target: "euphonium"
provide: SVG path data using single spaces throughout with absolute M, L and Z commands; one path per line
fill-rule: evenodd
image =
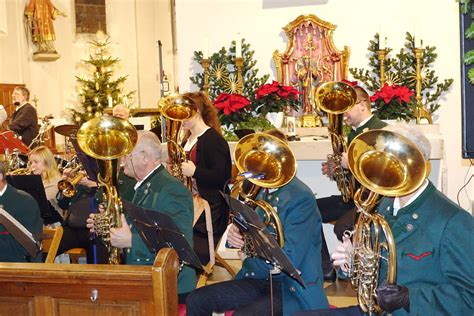
M 77 140 L 80 147 L 86 154 L 99 160 L 100 164 L 99 169 L 98 181 L 100 185 L 104 187 L 105 212 L 96 215 L 95 220 L 96 231 L 97 235 L 101 237 L 107 247 L 109 256 L 109 263 L 114 264 L 120 263 L 119 249 L 111 246 L 110 241 L 110 228 L 117 228 L 121 227 L 122 204 L 117 191 L 116 187 L 119 169 L 118 166 L 118 158 L 126 155 L 132 151 L 137 141 L 138 136 L 135 128 L 129 121 L 110 116 L 103 116 L 93 119 L 83 124 L 77 133 Z
M 319 87 L 316 92 L 316 102 L 319 108 L 327 113 L 328 117 L 328 130 L 330 137 L 333 150 L 333 154 L 327 155 L 328 165 L 334 165 L 334 171 L 332 179 L 336 181 L 338 189 L 341 193 L 343 199 L 346 203 L 353 197 L 355 186 L 354 180 L 350 172 L 341 166 L 341 161 L 342 153 L 347 151 L 347 144 L 343 134 L 343 114 L 351 109 L 355 104 L 357 97 L 355 90 L 348 84 L 341 82 L 326 82 Z
M 256 199 L 257 195 L 261 188 L 277 188 L 285 185 L 296 175 L 296 163 L 294 155 L 288 145 L 283 141 L 278 138 L 268 134 L 262 133 L 254 133 L 241 138 L 235 147 L 234 156 L 235 163 L 238 170 L 243 176 L 235 183 L 230 195 L 236 198 L 240 197 L 246 204 L 253 208 L 259 207 L 263 210 L 265 217 L 264 223 L 273 229 L 275 235 L 275 239 L 282 248 L 284 245 L 284 233 L 282 224 L 278 215 L 274 208 L 266 201 Z M 251 244 L 246 241 L 246 252 L 253 252 Z
M 382 216 L 374 211 L 377 202 L 380 195 L 392 197 L 410 194 L 420 187 L 429 173 L 429 162 L 425 162 L 423 155 L 417 147 L 408 139 L 396 133 L 384 130 L 371 130 L 358 135 L 351 143 L 348 149 L 348 165 L 354 176 L 362 185 L 354 195 L 354 201 L 360 212 L 353 235 L 353 252 L 349 272 L 352 284 L 357 289 L 359 304 L 363 311 L 371 314 L 381 312 L 380 308 L 377 304 L 375 291 L 379 283 L 379 262 L 383 259 L 387 261 L 387 284 L 396 284 L 396 255 L 395 242 L 389 226 Z
M 196 113 L 196 108 L 191 101 L 179 94 L 172 94 L 159 100 L 158 108 L 160 112 L 166 120 L 166 135 L 170 172 L 175 177 L 187 185 L 188 189 L 191 189 L 190 179 L 186 179 L 182 173 L 181 163 L 187 160 L 183 146 L 188 137 L 181 128 L 183 122 L 193 117 Z
M 86 175 L 84 173 L 80 172 L 82 167 L 82 166 L 78 165 L 75 169 L 71 170 L 67 178 L 59 181 L 57 187 L 58 185 L 58 190 L 66 197 L 70 197 L 74 196 L 77 191 L 75 187 L 76 187 L 77 183 Z

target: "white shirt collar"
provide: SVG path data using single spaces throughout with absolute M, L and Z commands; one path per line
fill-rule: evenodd
M 28 103 L 28 101 L 25 101 L 25 102 L 17 106 L 16 105 L 15 111 L 20 109 L 22 107 Z
M 417 198 L 422 194 L 427 187 L 429 183 L 429 182 L 426 178 L 423 183 L 413 196 L 411 197 L 403 207 L 405 207 L 409 205 Z M 402 208 L 400 204 L 400 199 L 399 197 L 395 197 L 394 199 L 393 208 L 393 215 L 396 216 L 399 210 Z
M 0 191 L 0 197 L 3 196 L 7 188 L 8 184 L 6 184 L 3 189 L 3 190 Z
M 156 170 L 161 166 L 161 163 L 159 164 L 152 170 L 140 181 L 135 184 L 134 188 L 135 192 L 147 178 Z
M 366 124 L 373 116 L 373 114 L 371 115 L 366 119 L 361 122 L 357 127 L 353 127 L 353 130 L 355 130 L 360 127 Z

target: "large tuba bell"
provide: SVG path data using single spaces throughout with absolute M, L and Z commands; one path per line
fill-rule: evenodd
M 102 163 L 99 167 L 100 171 L 98 178 L 99 184 L 104 187 L 105 212 L 96 215 L 95 220 L 97 235 L 101 237 L 107 247 L 109 255 L 109 263 L 114 264 L 120 263 L 119 249 L 111 246 L 110 241 L 110 228 L 121 227 L 121 223 L 122 205 L 116 187 L 119 169 L 118 166 L 118 158 L 126 155 L 132 151 L 137 141 L 138 136 L 135 128 L 129 121 L 110 116 L 102 116 L 91 120 L 83 124 L 77 133 L 77 140 L 80 147 L 87 155 L 97 159 Z
M 344 201 L 348 202 L 353 196 L 355 188 L 355 182 L 349 170 L 345 169 L 341 166 L 341 161 L 342 153 L 347 151 L 347 144 L 343 134 L 343 114 L 351 109 L 355 104 L 357 98 L 356 91 L 348 84 L 341 82 L 325 82 L 317 89 L 315 98 L 317 104 L 320 109 L 328 114 L 328 131 L 330 135 L 333 150 L 333 154 L 328 155 L 327 159 L 329 164 L 335 167 L 332 179 L 336 181 L 338 189 Z
M 386 260 L 388 266 L 386 279 L 388 284 L 396 284 L 396 252 L 394 239 L 388 224 L 380 214 L 373 211 L 381 195 L 392 197 L 410 194 L 420 187 L 429 173 L 429 162 L 425 162 L 423 155 L 418 148 L 408 139 L 394 132 L 383 130 L 371 130 L 357 136 L 351 143 L 348 149 L 348 159 L 349 167 L 355 177 L 362 185 L 354 195 L 354 201 L 360 211 L 353 236 L 353 251 L 350 270 L 351 282 L 358 292 L 358 302 L 363 311 L 370 314 L 382 312 L 376 301 L 376 291 L 379 281 L 379 263 L 382 258 Z
M 272 206 L 267 202 L 263 200 L 257 200 L 256 197 L 261 188 L 278 188 L 288 183 L 296 175 L 296 165 L 295 158 L 290 148 L 285 142 L 274 136 L 263 133 L 254 133 L 241 138 L 235 147 L 234 158 L 236 166 L 241 175 L 240 179 L 234 184 L 231 194 L 235 198 L 239 197 L 248 205 L 253 208 L 259 207 L 264 211 L 265 217 L 265 224 L 271 227 L 275 233 L 275 238 L 281 248 L 284 246 L 284 234 L 282 225 L 278 215 Z M 252 253 L 251 247 L 246 242 L 246 247 L 250 248 L 248 252 Z
M 161 99 L 158 104 L 159 110 L 166 120 L 166 137 L 169 161 L 170 173 L 184 183 L 186 182 L 188 188 L 190 189 L 190 179 L 185 179 L 182 173 L 181 163 L 187 160 L 186 154 L 183 148 L 188 136 L 181 128 L 183 122 L 193 117 L 196 113 L 196 108 L 189 99 L 186 98 L 179 94 L 172 94 Z

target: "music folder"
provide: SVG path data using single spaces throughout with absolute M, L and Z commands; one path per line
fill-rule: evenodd
M 126 201 L 122 200 L 123 209 L 128 213 L 131 218 L 141 237 L 152 252 L 157 254 L 160 249 L 166 247 L 172 248 L 176 251 L 181 262 L 194 267 L 200 270 L 204 270 L 199 259 L 188 242 L 185 237 L 180 231 L 169 215 L 161 212 L 143 208 Z
M 30 194 L 36 201 L 39 207 L 42 219 L 46 221 L 46 219 L 53 217 L 48 200 L 47 199 L 45 191 L 42 180 L 40 175 L 7 175 L 7 182 L 11 185 L 18 189 L 26 192 Z
M 36 256 L 40 250 L 39 244 L 34 237 L 30 231 L 29 231 L 19 222 L 11 215 L 6 211 L 2 208 L 0 208 L 0 222 L 5 228 L 15 239 L 28 253 L 32 258 L 36 257 Z
M 241 233 L 252 240 L 255 247 L 256 255 L 287 274 L 291 277 L 299 282 L 302 286 L 306 286 L 304 282 L 297 270 L 267 229 L 266 226 L 255 211 L 247 205 L 229 195 L 220 192 L 229 206 L 230 210 L 233 215 L 233 222 L 240 229 Z

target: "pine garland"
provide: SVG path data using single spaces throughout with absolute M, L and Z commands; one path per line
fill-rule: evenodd
M 404 49 L 403 47 L 394 59 L 389 56 L 393 49 L 388 49 L 387 57 L 384 62 L 386 82 L 391 85 L 405 86 L 411 90 L 415 91 L 416 85 L 416 60 L 414 52 L 415 42 L 415 38 L 408 32 L 406 34 Z M 453 82 L 453 79 L 445 79 L 439 83 L 439 79 L 432 68 L 437 56 L 436 52 L 436 47 L 430 46 L 425 46 L 421 59 L 422 79 L 423 77 L 421 91 L 423 103 L 429 112 L 432 114 L 441 106 L 439 100 L 444 92 L 448 91 Z M 349 70 L 353 78 L 363 83 L 368 90 L 373 94 L 380 89 L 380 62 L 378 59 L 378 51 L 379 35 L 375 34 L 374 39 L 369 41 L 369 64 L 370 70 L 355 68 L 350 68 Z M 406 118 L 414 118 L 413 110 L 416 105 L 415 97 L 407 104 L 411 110 L 403 115 Z

